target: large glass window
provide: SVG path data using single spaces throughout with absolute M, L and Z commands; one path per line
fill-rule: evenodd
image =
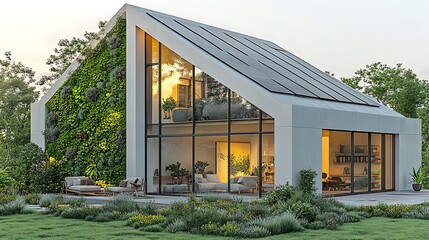
M 376 191 L 381 190 L 382 179 L 381 170 L 381 163 L 382 139 L 382 135 L 380 134 L 371 134 L 371 163 L 370 161 L 371 169 L 371 189 L 372 191 Z
M 195 67 L 195 88 L 195 111 L 196 133 L 226 133 L 228 130 L 228 126 L 227 122 L 228 118 L 228 88 L 226 87 L 206 73 Z
M 394 135 L 385 134 L 334 131 L 322 130 L 322 178 L 323 194 L 328 195 L 348 193 L 355 193 L 372 191 L 389 190 L 393 189 L 394 173 L 394 145 L 393 141 Z
M 368 173 L 368 165 L 369 167 L 368 158 L 368 133 L 354 133 L 354 164 L 353 168 L 354 174 L 354 191 L 357 192 L 368 191 L 368 180 L 369 182 Z
M 385 137 L 385 185 L 385 189 L 388 190 L 393 190 L 394 188 L 394 182 L 393 184 L 394 178 L 393 179 L 394 173 L 394 135 L 386 134 Z
M 351 161 L 352 157 L 351 146 L 351 132 L 329 131 L 323 131 L 322 138 L 322 185 L 324 193 L 329 194 L 334 194 L 351 193 Z
M 263 191 L 273 189 L 274 177 L 274 119 L 261 111 L 237 93 L 232 91 L 208 74 L 200 70 L 171 50 L 148 35 L 146 35 L 146 146 L 147 152 L 146 165 L 147 191 L 151 193 L 183 195 L 192 192 L 200 193 L 207 192 L 229 192 L 241 194 L 257 194 L 262 195 Z

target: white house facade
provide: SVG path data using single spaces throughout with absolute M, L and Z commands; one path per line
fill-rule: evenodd
M 421 166 L 421 120 L 407 118 L 319 70 L 276 44 L 260 39 L 130 5 L 124 5 L 106 27 L 106 31 L 110 30 L 118 16 L 126 16 L 126 176 L 145 176 L 148 194 L 183 194 L 191 192 L 217 191 L 261 195 L 279 184 L 297 184 L 300 170 L 311 168 L 317 172 L 316 186 L 319 192 L 328 195 L 410 189 L 409 174 L 413 167 Z M 31 114 L 31 141 L 45 148 L 45 105 L 79 64 L 76 60 L 39 102 L 32 105 Z M 172 168 L 177 167 L 179 162 L 182 174 L 173 174 Z

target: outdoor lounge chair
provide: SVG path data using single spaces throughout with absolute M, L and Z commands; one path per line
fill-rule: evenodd
M 94 180 L 84 176 L 74 176 L 72 177 L 66 177 L 65 179 L 63 192 L 67 194 L 69 193 L 73 193 L 79 195 L 98 195 L 103 194 L 103 190 L 100 186 L 96 186 Z
M 108 191 L 114 193 L 112 194 L 129 193 L 134 193 L 136 197 L 138 197 L 138 193 L 141 192 L 143 193 L 143 196 L 145 196 L 144 185 L 145 185 L 144 180 L 144 178 L 140 177 L 129 177 L 126 179 L 121 181 L 118 187 L 110 187 Z

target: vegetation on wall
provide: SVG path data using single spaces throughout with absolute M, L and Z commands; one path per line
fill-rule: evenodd
M 119 19 L 113 28 L 99 43 L 94 49 L 87 53 L 87 57 L 49 101 L 46 105 L 46 129 L 45 133 L 46 145 L 46 153 L 55 159 L 63 166 L 64 175 L 87 175 L 115 183 L 125 177 L 125 123 L 126 119 L 125 112 L 125 69 L 126 65 L 125 36 L 125 19 Z

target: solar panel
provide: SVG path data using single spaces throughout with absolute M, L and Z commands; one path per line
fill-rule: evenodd
M 356 104 L 374 106 L 379 106 L 379 104 L 363 94 L 353 89 L 336 79 L 311 65 L 272 42 L 214 27 L 198 23 L 164 14 L 148 11 L 148 15 L 189 41 L 204 51 L 270 92 L 305 97 Z M 233 81 L 233 79 L 228 79 L 228 81 Z

